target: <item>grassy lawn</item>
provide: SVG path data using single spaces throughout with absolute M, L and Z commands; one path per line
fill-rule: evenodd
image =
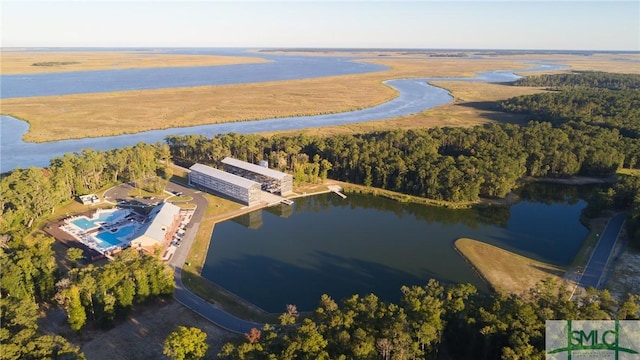
M 496 291 L 505 293 L 524 294 L 538 282 L 547 277 L 555 277 L 560 284 L 564 274 L 564 269 L 553 265 L 531 259 L 483 242 L 466 238 L 462 238 L 455 241 L 455 247 L 474 267 L 481 275 Z
M 609 220 L 609 216 L 602 216 L 594 219 L 590 219 L 588 226 L 590 231 L 578 252 L 574 258 L 570 267 L 570 270 L 578 271 L 582 271 L 587 264 L 591 256 L 593 250 L 598 242 L 599 236 L 604 230 Z
M 206 257 L 215 223 L 243 212 L 241 204 L 208 194 L 204 194 L 208 201 L 209 205 L 200 224 L 194 241 L 191 247 L 182 271 L 182 279 L 185 286 L 202 298 L 221 307 L 230 313 L 240 318 L 261 322 L 272 322 L 277 321 L 277 314 L 268 314 L 215 284 L 200 276 Z
M 169 202 L 176 203 L 192 201 L 193 199 L 193 197 L 189 196 L 173 196 L 169 198 Z
M 57 221 L 67 217 L 98 209 L 111 208 L 114 206 L 108 203 L 104 203 L 93 205 L 85 205 L 74 199 L 67 203 L 56 208 L 53 213 L 43 217 L 32 225 L 31 232 L 25 237 L 25 241 L 31 241 L 35 236 L 40 235 L 50 236 L 42 230 L 49 223 Z M 63 272 L 66 273 L 71 266 L 71 264 L 66 256 L 67 246 L 57 241 L 55 241 L 52 246 L 57 263 Z M 112 184 L 94 192 L 101 195 L 108 189 L 111 188 Z
M 632 176 L 640 176 L 640 169 L 629 169 L 621 168 L 617 170 L 617 174 Z
M 490 284 L 495 290 L 509 293 L 523 294 L 537 282 L 549 276 L 554 277 L 560 282 L 563 278 L 570 282 L 568 286 L 573 286 L 589 260 L 592 252 L 609 219 L 609 215 L 589 220 L 589 227 L 590 231 L 572 262 L 566 269 L 525 257 L 473 239 L 458 239 L 455 243 L 456 248 Z
M 60 220 L 66 217 L 102 208 L 113 208 L 113 205 L 108 203 L 104 203 L 93 205 L 84 205 L 75 199 L 74 199 L 61 206 L 55 208 L 54 212 L 41 218 L 32 225 L 32 232 L 27 236 L 32 236 L 42 231 L 42 228 L 48 223 Z M 101 195 L 113 185 L 109 185 L 94 192 Z

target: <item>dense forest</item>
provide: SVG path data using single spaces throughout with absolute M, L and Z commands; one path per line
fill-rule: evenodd
M 132 305 L 173 291 L 173 276 L 158 259 L 150 257 L 137 257 L 131 254 L 100 268 L 89 267 L 73 269 L 66 275 L 58 267 L 52 247 L 54 239 L 39 231 L 43 218 L 80 195 L 94 192 L 111 184 L 142 179 L 159 174 L 168 177 L 167 162 L 157 160 L 169 160 L 168 146 L 162 144 L 150 145 L 140 143 L 136 146 L 104 152 L 87 149 L 78 154 L 67 154 L 60 158 L 54 158 L 48 168 L 16 169 L 0 178 L 0 266 L 2 273 L 0 280 L 0 329 L 1 359 L 84 359 L 79 349 L 61 336 L 41 334 L 37 321 L 40 316 L 40 306 L 59 303 L 67 311 L 69 323 L 74 330 L 80 330 L 88 321 L 98 325 L 108 325 L 115 317 L 125 315 Z
M 106 186 L 143 179 L 158 175 L 168 179 L 171 173 L 168 166 L 170 159 L 168 146 L 161 144 L 152 145 L 140 143 L 138 145 L 104 152 L 86 149 L 79 153 L 68 153 L 61 157 L 53 158 L 48 168 L 38 168 L 16 169 L 2 176 L 0 180 L 0 234 L 25 235 L 37 219 L 54 212 L 56 208 L 71 201 L 80 195 L 92 193 Z
M 217 165 L 226 155 L 253 162 L 266 159 L 271 167 L 293 173 L 297 182 L 311 182 L 331 178 L 434 199 L 453 201 L 475 201 L 481 197 L 500 198 L 512 191 L 524 177 L 612 176 L 620 167 L 640 168 L 639 116 L 640 94 L 635 77 L 587 73 L 528 78 L 516 84 L 552 87 L 555 91 L 510 99 L 497 105 L 501 110 L 528 114 L 533 120 L 526 125 L 496 124 L 466 128 L 441 128 L 391 131 L 327 137 L 301 135 L 264 137 L 256 135 L 225 134 L 209 138 L 197 135 L 168 137 L 165 144 L 143 144 L 105 152 L 90 149 L 52 159 L 49 168 L 14 169 L 0 178 L 0 308 L 1 359 L 84 358 L 78 348 L 59 336 L 41 334 L 36 321 L 42 304 L 58 304 L 67 311 L 69 325 L 79 332 L 88 321 L 98 325 L 110 325 L 116 317 L 126 315 L 132 305 L 173 291 L 172 275 L 155 259 L 126 252 L 117 260 L 100 268 L 89 266 L 64 273 L 56 265 L 51 245 L 54 240 L 38 231 L 44 218 L 79 195 L 92 193 L 109 185 L 160 176 L 165 182 L 171 175 L 170 160 L 187 165 L 196 162 Z M 637 318 L 639 298 L 630 295 L 619 307 L 607 292 L 590 292 L 576 301 L 569 301 L 564 292 L 557 293 L 555 284 L 544 283 L 525 297 L 499 295 L 483 296 L 467 285 L 443 286 L 431 280 L 425 287 L 403 288 L 402 304 L 383 303 L 373 295 L 348 299 L 340 306 L 324 296 L 317 311 L 298 326 L 290 326 L 297 316 L 293 306 L 281 319 L 283 326 L 253 331 L 245 344 L 225 346 L 221 356 L 232 358 L 325 358 L 379 358 L 388 359 L 434 357 L 441 348 L 456 358 L 541 358 L 544 318 Z M 611 207 L 631 209 L 627 224 L 631 237 L 640 245 L 640 181 L 633 177 L 623 177 L 610 189 L 595 193 L 585 214 L 592 216 Z
M 210 139 L 202 136 L 177 136 L 166 138 L 174 158 L 188 162 L 201 162 L 215 165 L 227 155 L 250 161 L 267 159 L 271 167 L 292 172 L 298 181 L 314 175 L 406 193 L 438 200 L 459 201 L 473 201 L 481 197 L 502 198 L 516 186 L 517 181 L 525 176 L 544 177 L 564 177 L 576 175 L 610 176 L 631 154 L 621 144 L 621 137 L 618 131 L 593 127 L 583 130 L 553 127 L 550 123 L 532 122 L 526 127 L 509 124 L 495 124 L 470 128 L 439 128 L 415 130 L 400 130 L 362 134 L 326 137 L 301 135 L 289 137 L 276 136 L 265 138 L 253 135 L 223 134 Z
M 569 73 L 540 75 L 524 77 L 514 82 L 515 86 L 525 86 L 544 87 L 557 89 L 581 87 L 602 89 L 617 90 L 640 89 L 640 74 L 625 74 L 590 71 L 575 71 Z
M 277 359 L 281 360 L 310 359 L 318 360 L 325 359 L 435 359 L 442 352 L 445 358 L 482 360 L 487 359 L 544 359 L 545 319 L 637 319 L 640 308 L 640 296 L 629 294 L 620 304 L 606 291 L 589 290 L 570 301 L 568 291 L 548 278 L 522 296 L 501 294 L 481 295 L 473 286 L 466 284 L 445 286 L 432 279 L 424 286 L 401 287 L 402 297 L 399 304 L 385 303 L 373 294 L 362 296 L 355 295 L 346 299 L 339 305 L 327 295 L 322 296 L 314 313 L 296 324 L 298 315 L 294 306 L 288 306 L 286 312 L 280 316 L 280 326 L 267 326 L 262 329 L 253 329 L 246 336 L 246 340 L 240 344 L 226 343 L 218 355 L 220 359 Z

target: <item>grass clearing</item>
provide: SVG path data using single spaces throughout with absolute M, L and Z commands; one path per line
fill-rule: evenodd
M 528 258 L 477 240 L 463 238 L 456 240 L 454 246 L 493 288 L 498 291 L 517 294 L 524 294 L 537 282 L 547 277 L 553 277 L 560 283 L 565 282 L 572 290 L 586 266 L 601 234 L 606 226 L 610 218 L 610 213 L 603 216 L 589 220 L 589 226 L 590 231 L 571 263 L 567 268 L 560 267 Z M 625 268 L 629 267 L 628 263 Z
M 621 168 L 617 170 L 617 174 L 632 176 L 636 176 L 636 177 L 640 176 L 640 169 L 629 169 Z
M 586 266 L 597 243 L 599 239 L 600 234 L 602 234 L 610 218 L 610 214 L 609 216 L 603 216 L 588 220 L 589 233 L 585 239 L 581 247 L 578 251 L 571 264 L 569 271 L 576 272 L 581 272 Z
M 216 55 L 191 55 L 154 53 L 153 51 L 138 51 L 122 52 L 102 51 L 98 52 L 82 51 L 41 52 L 25 51 L 13 51 L 4 49 L 0 54 L 0 68 L 3 75 L 18 74 L 42 73 L 76 71 L 115 70 L 142 68 L 176 67 L 195 66 L 212 66 L 236 64 L 266 62 L 267 60 L 255 57 L 224 56 Z
M 115 326 L 109 329 L 84 329 L 81 335 L 73 332 L 66 323 L 64 312 L 58 311 L 57 328 L 47 327 L 52 333 L 62 334 L 75 344 L 80 345 L 87 358 L 93 360 L 129 360 L 168 359 L 162 354 L 163 348 L 163 343 L 167 336 L 179 326 L 197 327 L 207 333 L 207 343 L 210 347 L 205 359 L 215 359 L 223 344 L 230 341 L 240 341 L 243 337 L 226 331 L 208 321 L 186 307 L 171 299 L 158 301 L 144 306 L 138 306 L 124 319 L 116 321 Z
M 564 273 L 564 269 L 550 264 L 528 258 L 483 242 L 466 238 L 462 238 L 455 241 L 454 246 L 473 266 L 480 274 L 496 291 L 521 295 L 526 294 L 536 283 L 545 278 L 549 277 L 556 278 L 561 284 Z

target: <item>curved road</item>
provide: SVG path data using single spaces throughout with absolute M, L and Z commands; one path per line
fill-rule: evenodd
M 176 287 L 174 294 L 174 298 L 182 304 L 218 326 L 229 331 L 240 334 L 246 334 L 253 328 L 261 329 L 264 325 L 240 319 L 226 312 L 220 308 L 208 302 L 194 294 L 184 286 L 181 276 L 182 267 L 185 262 L 203 216 L 208 203 L 204 196 L 199 191 L 174 183 L 167 184 L 167 191 L 182 191 L 185 195 L 193 197 L 193 201 L 197 206 L 196 210 L 191 221 L 187 227 L 186 232 L 182 239 L 182 245 L 176 251 L 168 263 L 174 268 L 174 276 Z
M 578 287 L 585 288 L 590 287 L 599 288 L 601 284 L 602 278 L 616 243 L 617 239 L 627 215 L 626 213 L 622 213 L 616 215 L 610 219 L 606 226 L 604 231 L 601 235 L 599 240 L 578 282 Z
M 231 332 L 242 334 L 246 334 L 253 328 L 261 329 L 264 325 L 240 319 L 226 312 L 220 308 L 206 301 L 193 293 L 184 286 L 181 276 L 182 267 L 185 262 L 201 221 L 208 206 L 206 198 L 202 196 L 200 191 L 172 182 L 167 185 L 166 190 L 171 192 L 179 191 L 193 198 L 192 202 L 196 205 L 196 209 L 181 241 L 182 245 L 178 248 L 169 261 L 169 265 L 174 269 L 174 278 L 176 286 L 174 293 L 174 298 L 183 305 L 220 327 Z M 120 201 L 130 201 L 134 200 L 128 195 L 133 188 L 130 184 L 122 184 L 106 190 L 103 194 L 104 199 L 114 204 Z M 150 204 L 153 200 L 141 199 L 134 199 L 142 203 Z

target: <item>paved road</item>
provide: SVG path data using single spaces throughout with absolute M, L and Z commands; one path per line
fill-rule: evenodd
M 240 319 L 230 314 L 197 296 L 184 287 L 181 278 L 181 268 L 175 267 L 175 276 L 176 288 L 174 292 L 174 298 L 179 302 L 193 311 L 215 324 L 229 331 L 240 334 L 248 334 L 252 328 L 262 329 L 264 325 Z
M 174 294 L 174 298 L 179 302 L 208 320 L 226 330 L 240 334 L 246 334 L 253 328 L 261 329 L 264 325 L 240 319 L 230 314 L 199 297 L 187 289 L 182 282 L 181 274 L 182 268 L 194 239 L 208 203 L 206 199 L 199 191 L 174 183 L 169 183 L 166 189 L 170 191 L 182 191 L 184 195 L 193 197 L 193 201 L 197 206 L 196 210 L 189 225 L 187 227 L 186 232 L 182 239 L 182 243 L 168 263 L 175 269 L 174 276 L 176 287 Z
M 174 269 L 174 278 L 176 286 L 174 298 L 179 302 L 211 322 L 229 331 L 240 334 L 246 334 L 253 328 L 261 329 L 264 325 L 240 319 L 230 314 L 199 297 L 187 289 L 182 282 L 181 271 L 196 235 L 200 223 L 208 206 L 208 202 L 201 192 L 192 188 L 171 182 L 165 187 L 168 192 L 181 192 L 185 195 L 193 198 L 192 202 L 196 205 L 196 209 L 181 241 L 182 245 L 175 252 L 169 262 Z M 106 200 L 113 203 L 126 200 L 129 204 L 137 202 L 142 206 L 148 205 L 159 200 L 153 199 L 133 199 L 128 194 L 135 188 L 128 184 L 122 184 L 106 190 L 103 195 Z
M 616 242 L 618 235 L 622 228 L 625 219 L 627 215 L 626 213 L 621 213 L 611 218 L 608 223 L 598 242 L 584 271 L 578 283 L 578 286 L 583 288 L 590 287 L 599 288 L 603 274 Z

